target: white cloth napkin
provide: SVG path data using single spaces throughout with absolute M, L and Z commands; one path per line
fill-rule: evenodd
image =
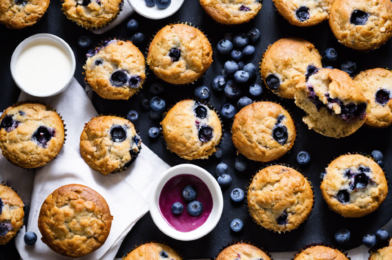
M 84 161 L 80 155 L 79 146 L 80 135 L 86 123 L 97 114 L 91 102 L 75 78 L 66 91 L 56 96 L 48 98 L 33 98 L 23 92 L 18 100 L 38 100 L 54 107 L 63 118 L 66 125 L 67 135 L 65 144 L 58 157 L 43 167 L 35 170 L 35 178 L 32 170 L 25 170 L 14 166 L 1 156 L 0 161 L 0 181 L 4 181 L 17 190 L 26 205 L 30 200 L 30 195 L 32 190 L 30 211 L 27 228 L 23 227 L 16 237 L 16 246 L 23 260 L 70 259 L 54 252 L 40 240 L 41 236 L 37 224 L 39 212 L 42 204 L 48 195 L 61 186 L 74 183 L 86 185 L 100 193 L 106 200 L 114 217 L 109 237 L 100 249 L 80 259 L 90 260 L 105 259 L 113 260 L 124 238 L 133 226 L 148 210 L 148 200 L 152 184 L 156 178 L 170 167 L 147 147 L 142 145 L 141 153 L 129 169 L 123 172 L 105 176 L 91 169 Z M 24 243 L 24 235 L 26 231 L 33 231 L 38 235 L 38 240 L 35 246 L 29 246 Z
M 129 17 L 134 11 L 130 4 L 128 0 L 123 0 L 124 2 L 122 9 L 120 13 L 116 19 L 108 25 L 102 28 L 95 30 L 93 30 L 93 33 L 97 34 L 101 34 L 113 28 Z

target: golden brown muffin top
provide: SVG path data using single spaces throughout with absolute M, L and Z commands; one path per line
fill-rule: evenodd
M 126 256 L 122 259 L 125 260 L 178 260 L 182 260 L 182 259 L 173 249 L 166 245 L 158 243 L 149 243 L 141 245 L 132 251 Z
M 270 257 L 264 252 L 260 249 L 252 245 L 244 243 L 237 243 L 226 248 L 220 252 L 216 259 L 217 260 L 231 260 L 235 259 L 242 260 L 259 260 L 261 259 L 266 260 L 270 260 Z
M 348 258 L 341 252 L 339 250 L 324 246 L 313 246 L 306 249 L 299 253 L 295 256 L 294 260 L 348 260 Z
M 392 238 L 389 243 L 389 246 L 379 249 L 375 252 L 374 252 L 370 255 L 369 260 L 392 260 Z

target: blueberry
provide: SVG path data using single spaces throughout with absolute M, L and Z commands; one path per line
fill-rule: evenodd
M 353 184 L 352 182 L 352 187 L 350 187 L 354 190 L 357 190 L 366 188 L 370 181 L 370 178 L 364 173 L 358 173 L 360 174 L 355 174 Z
M 216 175 L 218 176 L 222 176 L 223 174 L 227 174 L 228 172 L 228 168 L 227 164 L 226 164 L 222 162 L 218 164 L 216 168 Z
M 377 164 L 381 167 L 382 167 L 384 166 L 384 162 L 382 160 L 378 160 L 380 161 L 377 161 Z
M 204 86 L 200 86 L 195 89 L 194 93 L 196 97 L 196 98 L 204 100 L 204 99 L 208 99 L 210 96 L 210 89 L 209 91 L 208 87 Z
M 217 181 L 218 183 L 222 188 L 230 186 L 232 182 L 232 177 L 230 175 L 226 174 L 222 174 L 222 175 L 218 177 Z
M 347 190 L 340 190 L 337 195 L 337 197 L 336 197 L 339 202 L 343 204 L 346 204 L 350 202 L 350 195 Z
M 388 231 L 380 229 L 380 231 L 379 229 L 376 233 L 377 240 L 381 241 L 385 241 L 389 240 L 390 237 Z
M 234 188 L 236 189 L 233 189 L 230 195 L 232 200 L 235 202 L 242 202 L 244 200 L 245 196 L 245 194 L 243 190 L 239 188 Z
M 5 132 L 10 132 L 16 129 L 18 126 L 20 122 L 18 121 L 13 120 L 13 115 L 6 115 L 2 120 L 0 124 L 0 129 L 4 128 L 7 131 Z
M 27 6 L 25 5 L 29 2 L 25 0 L 14 0 L 14 3 L 17 5 Z
M 44 148 L 46 148 L 47 144 L 51 139 L 51 138 L 55 136 L 55 130 L 51 129 L 48 129 L 48 128 L 44 126 L 40 126 L 34 133 L 31 139 L 35 141 Z
M 188 186 L 184 187 L 183 192 L 182 194 L 184 199 L 188 202 L 196 200 L 197 196 L 198 196 L 196 187 L 193 185 L 186 185 Z
M 222 149 L 218 149 L 214 154 L 214 156 L 218 159 L 222 158 L 223 152 L 223 150 Z
M 203 126 L 199 129 L 199 133 L 198 136 L 200 141 L 203 142 L 208 142 L 212 139 L 213 135 L 213 129 L 209 126 Z
M 251 94 L 253 97 L 257 97 L 261 95 L 263 91 L 262 87 L 260 86 L 262 85 L 256 84 L 252 84 L 249 89 L 250 96 Z
M 240 34 L 236 34 L 233 39 L 233 43 L 234 47 L 239 48 L 244 48 L 249 43 L 249 39 L 245 33 L 238 33 Z
M 123 126 L 122 126 L 116 125 L 118 126 L 113 126 L 110 132 L 111 137 L 114 142 L 120 142 L 124 141 L 127 137 L 126 131 L 125 130 Z
M 168 8 L 171 3 L 171 0 L 156 0 L 156 6 L 160 9 L 164 9 Z
M 0 223 L 0 237 L 2 236 L 6 236 L 8 232 L 12 230 L 12 225 L 11 223 L 7 223 L 3 222 L 4 223 Z
M 231 41 L 227 39 L 222 39 L 224 40 L 219 41 L 217 45 L 217 51 L 222 54 L 227 54 L 233 49 L 233 45 Z
M 146 5 L 149 7 L 154 7 L 155 5 L 155 0 L 145 0 Z
M 212 89 L 216 91 L 222 91 L 224 88 L 227 82 L 226 83 L 226 79 L 223 75 L 219 75 L 217 76 L 213 79 L 213 80 L 211 84 L 212 85 Z
M 96 66 L 99 66 L 103 64 L 103 60 L 98 58 L 97 58 L 94 63 Z
M 278 77 L 272 74 L 271 74 L 269 75 L 268 75 L 266 79 L 266 83 L 269 88 L 273 90 L 277 90 L 280 86 L 280 81 Z
M 355 62 L 349 61 L 347 61 L 341 64 L 341 70 L 345 71 L 346 73 L 350 74 L 354 73 L 354 72 L 357 68 L 357 64 Z
M 235 72 L 234 76 L 234 80 L 238 83 L 242 84 L 247 82 L 249 80 L 250 76 L 248 72 L 241 70 L 237 70 L 239 71 Z
M 150 120 L 155 121 L 161 120 L 162 116 L 162 112 L 158 112 L 151 110 L 150 109 L 148 116 Z
M 26 232 L 24 236 L 24 240 L 26 244 L 31 246 L 35 245 L 35 244 L 37 240 L 37 236 L 34 232 L 30 231 Z
M 127 26 L 126 26 L 128 31 L 133 33 L 133 32 L 137 31 L 139 27 L 139 23 L 134 19 L 130 19 L 132 20 L 128 21 Z M 154 3 L 156 2 L 152 1 L 154 5 L 156 4 Z M 146 0 L 146 4 L 147 2 L 149 0 Z
M 141 103 L 141 106 L 143 110 L 148 111 L 150 108 L 150 100 L 148 99 L 143 99 Z
M 182 204 L 179 202 L 175 202 L 172 206 L 171 208 L 173 213 L 177 215 L 182 213 L 184 208 Z
M 241 51 L 237 50 L 232 50 L 231 53 L 231 57 L 234 61 L 238 62 L 242 59 L 243 55 Z
M 162 84 L 158 83 L 154 83 L 150 86 L 149 91 L 149 93 L 153 96 L 157 96 L 161 94 L 163 94 L 164 90 L 164 88 Z
M 197 117 L 201 119 L 203 119 L 207 117 L 208 109 L 204 106 L 200 105 L 198 106 L 194 109 L 196 116 Z
M 309 65 L 307 68 L 307 70 L 305 74 L 306 80 L 306 82 L 309 78 L 309 77 L 318 72 L 318 68 L 312 65 Z
M 350 231 L 346 229 L 341 229 L 335 233 L 335 240 L 340 244 L 346 244 L 350 241 L 351 237 Z
M 231 223 L 230 225 L 231 229 L 235 232 L 239 232 L 243 229 L 243 225 L 244 225 L 242 220 L 238 219 L 234 219 Z
M 235 158 L 235 162 L 234 166 L 237 171 L 244 172 L 247 168 L 247 162 L 245 158 L 246 157 L 244 157 L 240 155 L 241 156 L 239 156 Z
M 309 8 L 304 6 L 302 6 L 296 10 L 296 15 L 299 21 L 303 22 L 309 19 L 310 17 L 310 15 Z
M 160 131 L 158 127 L 151 127 L 148 132 L 149 137 L 154 139 L 158 137 L 160 133 Z
M 253 55 L 255 52 L 255 47 L 251 45 L 249 45 L 245 47 L 242 52 L 245 57 L 249 57 Z
M 2 213 L 2 211 L 4 204 L 2 201 L 1 197 L 0 200 L 0 216 Z
M 134 89 L 135 89 L 139 88 L 142 80 L 140 76 L 136 75 L 134 75 L 130 77 L 129 82 L 129 86 Z
M 241 94 L 241 92 L 239 88 L 235 83 L 233 80 L 229 80 L 226 85 L 225 88 L 225 96 L 228 98 L 234 99 L 235 98 L 239 98 L 239 97 Z
M 239 61 L 238 64 L 239 70 L 243 70 L 243 69 L 245 65 L 243 61 Z
M 180 59 L 181 55 L 181 50 L 178 48 L 172 48 L 169 52 L 168 54 L 171 59 L 173 62 L 177 62 Z
M 240 98 L 237 103 L 237 106 L 240 108 L 242 108 L 253 103 L 253 100 L 245 96 L 241 98 Z
M 391 98 L 391 94 L 390 91 L 383 89 L 381 89 L 376 92 L 375 99 L 377 103 L 383 106 L 387 104 Z
M 369 13 L 363 12 L 365 11 L 358 10 L 354 10 L 352 14 L 351 15 L 350 22 L 355 25 L 365 25 L 369 17 Z
M 201 215 L 201 214 L 203 211 L 203 204 L 199 201 L 193 201 L 188 204 L 187 209 L 188 213 L 192 216 L 196 216 L 194 217 Z
M 275 125 L 273 129 L 272 135 L 275 141 L 276 140 L 279 144 L 283 145 L 286 143 L 288 138 L 288 134 L 286 126 L 279 124 L 277 125 Z
M 169 256 L 167 252 L 163 250 L 159 253 L 162 258 L 168 258 Z
M 303 165 L 304 165 L 308 164 L 310 160 L 310 156 L 308 152 L 304 151 L 300 151 L 302 152 L 299 152 L 297 156 L 297 160 L 298 164 Z
M 117 87 L 121 87 L 128 83 L 128 73 L 123 70 L 117 70 L 111 74 L 110 81 L 113 86 Z
M 128 112 L 127 116 L 126 116 L 129 121 L 134 122 L 138 119 L 139 116 L 137 111 L 133 110 L 132 110 Z
M 380 151 L 376 150 L 375 150 L 371 152 L 371 155 L 375 161 L 383 160 L 383 155 Z
M 166 104 L 165 100 L 157 96 L 156 96 L 152 98 L 150 102 L 150 107 L 153 111 L 161 113 L 166 109 Z
M 286 225 L 288 222 L 288 215 L 286 211 L 283 211 L 282 215 L 277 218 L 277 220 L 276 220 L 278 225 Z
M 369 248 L 373 247 L 376 243 L 376 237 L 377 236 L 368 234 L 363 237 L 363 244 Z
M 242 11 L 246 12 L 252 10 L 250 8 L 244 5 L 241 5 L 239 8 L 240 11 Z
M 132 43 L 134 43 L 136 45 L 142 43 L 145 39 L 145 38 L 144 34 L 139 32 L 140 33 L 135 33 L 131 38 Z
M 227 103 L 222 106 L 221 113 L 222 117 L 229 119 L 233 118 L 235 116 L 236 112 L 236 110 L 234 106 L 228 103 Z
M 234 61 L 226 61 L 224 65 L 224 69 L 226 74 L 228 75 L 232 75 L 239 69 L 238 64 Z
M 324 60 L 328 62 L 336 61 L 338 57 L 337 51 L 333 48 L 329 48 L 327 49 L 326 49 L 323 55 Z
M 261 34 L 260 35 L 260 31 L 256 28 L 254 28 L 250 30 L 247 35 L 250 40 L 250 41 L 254 43 L 255 42 L 259 39 Z
M 78 40 L 78 43 L 81 48 L 86 49 L 90 47 L 91 43 L 91 38 L 88 36 L 80 36 Z
M 243 69 L 245 71 L 249 73 L 250 77 L 251 78 L 255 77 L 257 72 L 257 70 L 256 66 L 252 63 L 249 63 L 245 65 Z

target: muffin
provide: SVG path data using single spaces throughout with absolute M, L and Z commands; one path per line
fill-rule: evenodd
M 117 17 L 121 10 L 123 4 L 123 0 L 62 0 L 62 12 L 66 15 L 68 19 L 89 30 L 97 29 L 109 24 L 111 22 Z
M 213 52 L 210 43 L 204 34 L 196 28 L 185 24 L 174 24 L 170 25 L 167 25 L 158 32 L 150 44 L 147 57 L 147 63 L 156 76 L 169 83 L 174 84 L 186 84 L 191 83 L 201 77 L 210 66 L 212 62 L 212 56 Z
M 319 260 L 323 259 L 340 260 L 349 260 L 349 258 L 347 258 L 345 254 L 336 249 L 321 245 L 317 245 L 308 248 L 299 253 L 295 256 L 294 260 Z
M 62 255 L 75 258 L 81 257 L 97 250 L 104 244 L 110 232 L 113 217 L 111 216 L 109 206 L 103 197 L 98 193 L 89 187 L 77 184 L 71 184 L 60 187 L 47 197 L 42 204 L 38 220 L 38 227 L 42 236 L 42 241 L 50 247 L 54 251 Z
M 267 260 L 271 260 L 269 256 L 264 252 L 260 249 L 252 245 L 241 242 L 242 243 L 237 243 L 226 248 L 220 252 L 216 259 L 217 260 L 230 260 L 234 259 L 239 260 L 261 260 L 259 259 Z
M 357 85 L 361 88 L 365 97 L 368 101 L 369 112 L 366 119 L 365 124 L 369 126 L 374 127 L 380 128 L 387 127 L 392 124 L 392 102 L 390 102 L 392 95 L 392 72 L 388 70 L 379 68 L 364 71 L 357 75 L 354 80 Z
M 273 44 L 269 46 L 263 57 L 260 68 L 262 77 L 266 86 L 275 94 L 283 98 L 294 99 L 294 95 L 296 91 L 296 86 L 300 83 L 301 79 L 305 79 L 307 77 L 317 69 L 322 67 L 321 57 L 314 45 L 304 39 L 296 38 L 284 38 L 277 41 Z
M 392 240 L 390 240 L 389 245 L 389 246 L 379 249 L 375 252 L 374 252 L 370 255 L 369 260 L 392 260 Z
M 220 120 L 216 112 L 204 104 L 193 100 L 183 100 L 174 105 L 168 112 L 161 123 L 163 136 L 169 150 L 175 153 L 179 156 L 187 160 L 202 159 L 206 159 L 216 151 L 222 137 L 222 128 Z
M 275 6 L 281 15 L 292 24 L 298 26 L 302 27 L 311 26 L 318 24 L 328 19 L 331 7 L 334 1 L 335 0 L 323 0 L 319 1 L 305 0 L 299 0 L 295 1 L 289 0 L 274 0 Z
M 323 135 L 330 137 L 339 138 L 351 135 L 361 127 L 366 122 L 367 105 L 367 101 L 362 91 L 358 86 L 350 77 L 347 73 L 336 69 L 320 69 L 315 71 L 310 75 L 297 86 L 297 91 L 295 95 L 295 104 L 306 112 L 307 115 L 303 118 L 304 123 L 311 129 Z
M 0 0 L 0 23 L 11 29 L 22 29 L 28 26 L 34 25 L 45 13 L 49 5 L 50 0 Z
M 350 48 L 365 51 L 376 49 L 386 43 L 392 37 L 392 4 L 390 0 L 336 0 L 332 6 L 330 16 L 329 23 L 333 33 L 340 43 Z
M 365 216 L 375 211 L 382 203 L 385 200 L 388 193 L 388 185 L 383 171 L 379 165 L 371 159 L 358 154 L 352 154 L 350 155 L 343 155 L 332 161 L 327 168 L 321 184 L 321 189 L 324 199 L 332 210 L 344 217 L 349 217 L 356 218 Z
M 144 244 L 136 248 L 123 258 L 123 260 L 136 260 L 149 259 L 162 260 L 166 259 L 177 260 L 182 260 L 182 258 L 171 248 L 169 246 L 158 243 L 152 243 L 154 242 L 150 243 Z
M 296 136 L 296 131 L 294 123 L 289 113 L 280 105 L 272 102 L 256 102 L 241 109 L 235 116 L 232 128 L 232 141 L 237 150 L 246 157 L 251 160 L 263 162 L 269 162 L 278 159 L 290 150 L 294 144 Z
M 8 243 L 17 233 L 23 224 L 24 214 L 24 208 L 23 210 L 24 205 L 21 199 L 16 192 L 9 187 L 4 185 L 5 184 L 0 184 L 0 245 L 4 245 Z
M 239 24 L 248 22 L 256 16 L 260 10 L 262 6 L 261 1 L 257 0 L 238 0 L 234 1 L 224 0 L 200 0 L 200 4 L 206 12 L 208 14 L 216 21 L 222 24 Z
M 293 230 L 306 220 L 312 210 L 314 199 L 313 192 L 310 183 L 302 174 L 291 168 L 280 165 L 273 165 L 260 170 L 254 177 L 248 189 L 248 193 L 247 198 L 249 211 L 255 222 L 265 228 L 279 233 Z
M 114 116 L 100 116 L 91 119 L 85 126 L 80 138 L 80 152 L 84 160 L 90 167 L 104 175 L 121 171 L 130 166 L 132 162 L 136 159 L 141 149 L 141 138 L 137 133 L 132 123 L 126 119 Z
M 141 89 L 146 77 L 145 70 L 145 60 L 143 55 L 138 48 L 129 41 L 123 41 L 114 39 L 105 42 L 102 46 L 90 51 L 87 55 L 88 58 L 84 67 L 85 71 L 85 80 L 99 96 L 106 99 L 127 100 Z
M 20 103 L 10 107 L 5 110 L 0 118 L 0 146 L 3 156 L 12 163 L 23 168 L 37 168 L 45 165 L 56 157 L 62 148 L 65 139 L 64 126 L 62 120 L 58 114 L 46 105 L 35 103 Z

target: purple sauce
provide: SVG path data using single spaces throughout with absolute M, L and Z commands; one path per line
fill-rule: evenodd
M 178 231 L 185 232 L 193 231 L 205 223 L 211 213 L 213 206 L 213 202 L 211 194 L 205 183 L 199 178 L 195 176 L 187 174 L 181 174 L 170 179 L 164 186 L 159 197 L 159 207 L 162 215 L 170 226 L 171 226 Z M 198 196 L 197 200 L 203 204 L 203 212 L 198 217 L 191 216 L 187 211 L 188 202 L 182 197 L 183 188 L 188 185 L 194 185 L 197 189 Z M 183 204 L 184 208 L 183 212 L 176 216 L 171 210 L 171 206 L 176 202 L 179 202 Z

